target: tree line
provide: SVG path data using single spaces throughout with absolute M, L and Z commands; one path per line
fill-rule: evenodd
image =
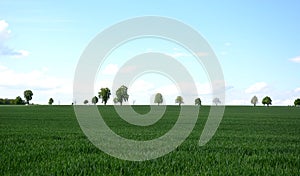
M 30 90 L 25 90 L 24 93 L 24 100 L 19 96 L 18 96 L 14 99 L 6 99 L 0 98 L 0 105 L 23 105 L 27 104 L 31 101 L 33 96 L 33 92 Z M 128 88 L 126 86 L 122 85 L 122 86 L 118 88 L 113 99 L 114 104 L 120 103 L 122 106 L 123 102 L 127 102 L 129 98 L 128 92 Z M 106 105 L 109 99 L 110 99 L 111 93 L 110 89 L 106 87 L 107 88 L 101 88 L 99 92 L 98 91 L 98 96 L 94 96 L 91 100 L 92 104 L 96 105 L 100 99 L 103 104 Z M 163 103 L 163 95 L 160 93 L 156 93 L 155 98 L 154 96 L 154 101 L 158 106 Z M 267 106 L 272 105 L 272 99 L 268 96 L 267 96 L 262 99 L 262 104 Z M 183 103 L 184 105 L 183 97 L 181 96 L 177 96 L 175 100 L 175 104 L 176 102 L 180 107 Z M 258 102 L 258 100 L 257 96 L 253 96 L 250 103 L 256 106 Z M 195 105 L 200 106 L 202 105 L 202 101 L 199 97 L 195 99 Z M 216 97 L 212 101 L 216 106 L 221 103 L 220 99 Z M 300 98 L 297 98 L 294 102 L 294 106 L 300 106 Z M 52 105 L 54 103 L 54 99 L 50 98 L 48 102 L 49 105 Z M 84 100 L 83 104 L 88 104 L 89 102 L 88 100 Z

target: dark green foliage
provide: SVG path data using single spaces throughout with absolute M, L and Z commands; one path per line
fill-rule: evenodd
M 295 106 L 300 106 L 300 98 L 299 98 L 295 100 L 294 103 Z
M 52 105 L 54 101 L 53 98 L 50 98 L 48 102 L 49 105 Z
M 195 101 L 195 105 L 200 106 L 201 106 L 201 99 L 200 98 L 196 98 Z
M 268 105 L 266 106 L 272 105 L 272 99 L 268 96 L 267 96 L 263 98 L 262 103 L 264 105 Z
M 99 94 L 99 98 L 102 99 L 102 104 L 103 102 L 105 106 L 106 105 L 108 100 L 109 100 L 111 93 L 109 88 L 101 88 L 99 93 L 97 94 Z
M 4 98 L 6 99 L 0 98 L 0 105 L 17 105 L 15 104 L 19 105 L 24 104 L 26 103 L 21 99 L 22 98 L 18 96 L 18 97 L 15 98 L 17 99 L 12 99 Z
M 30 90 L 25 90 L 24 93 L 24 98 L 26 99 L 26 103 L 29 104 L 29 101 L 32 100 L 33 92 Z
M 300 108 L 282 107 L 258 108 L 246 107 L 226 107 L 224 117 L 215 136 L 203 147 L 198 146 L 199 138 L 209 112 L 210 106 L 203 106 L 200 110 L 198 121 L 189 137 L 174 151 L 158 159 L 141 162 L 124 161 L 112 157 L 99 150 L 89 141 L 80 128 L 74 114 L 73 106 L 0 106 L 0 175 L 300 175 L 300 169 Z M 162 135 L 172 128 L 177 119 L 180 110 L 179 106 L 167 106 L 166 114 L 156 124 L 146 127 L 141 127 L 129 124 L 119 117 L 112 106 L 98 107 L 105 121 L 113 131 L 122 136 L 137 140 L 146 140 L 153 139 Z M 149 112 L 149 106 L 133 106 L 135 110 L 141 114 Z M 91 105 L 86 108 L 93 108 Z
M 19 96 L 17 96 L 15 100 L 15 104 L 18 105 L 24 105 L 25 103 L 24 99 L 23 101 L 22 98 Z
M 95 96 L 92 98 L 92 102 L 95 106 L 98 102 L 98 100 L 97 96 Z

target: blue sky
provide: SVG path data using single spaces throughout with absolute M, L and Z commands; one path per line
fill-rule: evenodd
M 56 103 L 69 104 L 73 101 L 72 88 L 75 69 L 81 54 L 92 39 L 103 30 L 116 23 L 135 17 L 151 15 L 169 17 L 181 21 L 197 30 L 209 43 L 217 56 L 222 67 L 226 85 L 226 104 L 249 104 L 252 96 L 257 95 L 260 101 L 265 96 L 271 96 L 274 105 L 286 105 L 293 104 L 294 99 L 300 96 L 300 78 L 299 74 L 300 62 L 300 12 L 300 2 L 291 0 L 283 1 L 260 0 L 244 1 L 160 1 L 156 0 L 147 2 L 139 1 L 64 1 L 2 0 L 0 4 L 0 97 L 7 98 L 14 98 L 19 95 L 23 95 L 24 89 L 32 89 L 34 93 L 32 103 L 46 104 L 49 98 L 53 97 Z M 125 58 L 131 57 L 142 52 L 153 51 L 160 51 L 175 57 L 194 73 L 195 69 L 189 59 L 186 51 L 170 42 L 147 39 L 127 44 L 111 55 L 100 71 L 94 87 L 111 86 L 115 71 L 125 62 Z M 139 78 L 129 88 L 131 95 L 131 101 L 136 100 L 136 104 L 146 104 L 150 101 L 145 99 L 145 95 L 150 96 L 159 90 L 165 95 L 166 104 L 173 104 L 178 93 L 171 81 L 156 75 L 146 75 Z M 205 104 L 211 104 L 211 97 L 209 97 L 209 86 L 205 77 L 199 76 L 195 79 L 199 87 L 199 95 Z M 198 75 L 204 75 L 204 71 L 199 71 Z

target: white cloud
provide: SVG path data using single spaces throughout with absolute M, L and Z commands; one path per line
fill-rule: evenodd
M 11 33 L 11 30 L 8 29 L 9 25 L 5 20 L 0 20 L 0 56 L 10 56 L 16 58 L 24 57 L 29 55 L 29 52 L 25 50 L 17 50 L 7 47 L 5 43 L 6 41 L 9 37 Z
M 179 92 L 176 85 L 172 84 L 168 85 L 166 85 L 155 89 L 154 92 L 159 93 L 161 93 L 164 97 L 164 95 L 168 96 L 173 95 L 178 95 L 179 93 Z
M 14 51 L 12 55 L 12 57 L 17 58 L 25 57 L 29 55 L 30 54 L 29 51 L 23 50 L 17 50 L 19 51 Z
M 70 82 L 61 78 L 54 77 L 49 75 L 46 67 L 39 70 L 33 70 L 29 72 L 17 72 L 4 66 L 0 66 L 0 75 L 6 75 L 0 77 L 0 87 L 6 89 L 8 92 L 11 91 L 23 89 L 31 89 L 41 91 L 53 91 L 62 93 L 71 92 L 72 90 L 73 89 L 69 89 L 71 86 L 70 87 Z M 64 87 L 68 87 L 68 89 L 67 89 Z M 1 95 L 4 96 L 6 95 Z
M 102 71 L 101 73 L 105 75 L 112 75 L 116 74 L 119 68 L 118 69 L 118 65 L 112 64 L 108 64 Z
M 297 88 L 293 91 L 297 93 L 300 92 L 300 87 L 298 88 Z
M 262 91 L 266 89 L 268 85 L 266 84 L 268 83 L 262 82 L 258 82 L 252 85 L 248 88 L 245 90 L 245 93 L 249 94 L 253 93 L 257 93 Z
M 296 57 L 289 60 L 296 63 L 300 63 L 300 56 Z
M 150 82 L 146 81 L 142 79 L 136 79 L 132 84 L 128 86 L 128 93 L 130 97 L 129 104 L 130 104 L 136 101 L 135 105 L 136 104 L 150 104 L 152 103 L 151 99 L 154 93 L 153 88 L 154 90 L 154 84 Z
M 143 92 L 147 92 L 153 88 L 155 86 L 152 83 L 145 81 L 141 79 L 139 79 L 137 80 L 130 85 L 129 90 L 132 92 L 136 93 Z
M 198 94 L 201 95 L 207 95 L 212 93 L 212 88 L 210 84 L 208 83 L 196 83 L 196 86 L 198 90 Z
M 0 41 L 6 38 L 10 35 L 11 31 L 9 29 L 8 31 L 8 26 L 9 26 L 7 22 L 4 20 L 0 20 Z

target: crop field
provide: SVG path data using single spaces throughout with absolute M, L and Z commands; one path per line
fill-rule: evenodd
M 91 143 L 83 133 L 78 123 L 72 106 L 0 106 L 0 175 L 300 175 L 300 108 L 290 107 L 258 107 L 226 106 L 224 117 L 214 137 L 203 147 L 198 146 L 199 138 L 207 118 L 210 107 L 206 106 L 201 107 L 198 121 L 190 136 L 174 151 L 162 157 L 150 161 L 137 162 L 121 160 L 110 156 L 100 150 Z M 106 122 L 116 133 L 127 138 L 138 140 L 149 140 L 160 136 L 167 132 L 176 121 L 179 111 L 179 106 L 167 106 L 166 115 L 155 124 L 148 127 L 139 127 L 128 124 L 120 119 L 114 110 L 113 106 L 98 106 Z M 149 112 L 149 106 L 133 106 L 138 113 L 145 113 Z

